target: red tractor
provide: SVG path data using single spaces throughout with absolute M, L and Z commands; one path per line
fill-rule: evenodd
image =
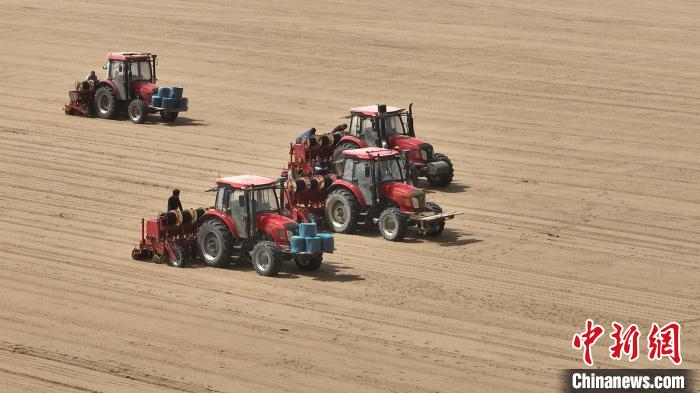
M 442 233 L 446 221 L 462 212 L 444 212 L 436 203 L 426 202 L 424 192 L 406 183 L 406 156 L 396 150 L 373 147 L 342 151 L 342 158 L 333 160 L 333 143 L 341 137 L 334 134 L 309 137 L 291 147 L 289 167 L 284 173 L 286 185 L 287 208 L 293 219 L 302 222 L 317 221 L 323 217 L 333 231 L 343 233 L 351 232 L 360 225 L 377 226 L 385 239 L 398 242 L 403 239 L 409 226 L 416 226 L 421 234 L 436 236 Z
M 64 107 L 66 114 L 80 114 L 89 116 L 93 114 L 106 119 L 113 119 L 119 117 L 125 110 L 129 119 L 136 123 L 144 123 L 149 113 L 160 113 L 162 120 L 172 122 L 177 118 L 179 113 L 188 110 L 188 99 L 182 96 L 182 88 L 178 87 L 167 88 L 156 86 L 156 55 L 149 53 L 137 53 L 119 52 L 107 54 L 107 62 L 103 67 L 106 71 L 106 79 L 97 81 L 93 86 L 81 86 L 82 90 L 94 91 L 94 97 L 80 97 L 78 89 L 70 94 L 71 101 Z
M 308 271 L 317 270 L 321 265 L 324 252 L 333 252 L 333 243 L 331 234 L 315 233 L 315 225 L 301 227 L 307 233 L 300 233 L 300 224 L 280 214 L 280 198 L 284 197 L 278 194 L 279 187 L 275 181 L 262 177 L 245 175 L 222 178 L 217 181 L 217 186 L 209 191 L 216 191 L 214 207 L 207 209 L 193 209 L 161 213 L 157 219 L 145 221 L 145 232 L 142 224 L 142 240 L 132 252 L 133 259 L 140 260 L 155 257 L 174 266 L 182 267 L 187 259 L 198 254 L 206 266 L 223 267 L 229 264 L 232 257 L 250 259 L 257 273 L 264 276 L 273 276 L 280 271 L 283 260 L 294 260 L 299 269 Z
M 408 159 L 410 163 L 409 179 L 416 186 L 419 177 L 426 177 L 431 186 L 446 187 L 452 182 L 454 172 L 452 163 L 445 154 L 434 153 L 432 145 L 426 143 L 415 137 L 411 103 L 408 110 L 402 108 L 387 106 L 381 104 L 354 108 L 350 109 L 348 135 L 344 136 L 335 148 L 334 161 L 339 170 L 343 160 L 342 152 L 346 150 L 369 147 L 397 148 L 401 151 L 408 152 Z

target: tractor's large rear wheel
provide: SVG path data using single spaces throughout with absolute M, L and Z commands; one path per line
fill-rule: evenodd
M 331 229 L 336 232 L 343 233 L 351 232 L 356 226 L 360 211 L 360 206 L 356 198 L 349 190 L 343 189 L 339 189 L 331 192 L 326 200 L 326 208 L 325 212 L 326 220 Z
M 233 238 L 226 224 L 221 221 L 215 220 L 212 220 L 202 223 L 198 231 L 197 237 L 198 247 L 203 260 L 206 265 L 212 267 L 223 267 L 229 264 L 233 249 Z
M 437 175 L 427 175 L 427 179 L 430 184 L 437 187 L 445 187 L 449 185 L 452 181 L 454 173 L 453 165 L 450 160 L 446 155 L 439 153 L 434 153 L 434 161 L 442 161 L 448 163 L 448 172 L 443 174 Z
M 267 241 L 260 241 L 253 249 L 251 256 L 253 266 L 259 275 L 266 276 L 274 276 L 280 271 L 282 264 L 282 256 L 277 247 L 273 242 Z
M 119 111 L 117 100 L 114 93 L 110 87 L 104 86 L 98 89 L 95 95 L 95 102 L 97 115 L 101 118 L 108 119 L 114 119 L 117 115 Z
M 384 210 L 380 215 L 378 222 L 379 229 L 382 235 L 386 240 L 395 241 L 402 241 L 406 234 L 408 225 L 407 217 L 397 208 L 391 207 Z
M 147 106 L 143 100 L 137 98 L 133 100 L 129 103 L 127 112 L 130 119 L 133 123 L 140 124 L 144 123 L 146 119 L 148 112 Z
M 343 151 L 348 150 L 356 149 L 359 147 L 355 143 L 349 142 L 343 142 L 336 146 L 333 153 L 333 164 L 336 169 L 336 174 L 342 174 L 343 170 L 344 161 L 342 153 Z

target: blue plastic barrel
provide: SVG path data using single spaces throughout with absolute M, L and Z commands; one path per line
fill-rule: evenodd
M 332 234 L 330 233 L 324 232 L 320 232 L 322 233 L 318 233 L 318 237 L 322 238 L 321 239 L 321 247 L 323 252 L 326 253 L 333 253 L 334 251 L 334 238 Z
M 159 87 L 157 95 L 161 97 L 170 97 L 170 89 L 166 87 Z
M 161 107 L 162 103 L 162 99 L 160 96 L 154 95 L 151 100 L 151 106 L 156 107 Z
M 306 240 L 306 250 L 308 253 L 315 254 L 320 254 L 321 252 L 321 247 L 322 243 L 320 237 L 316 236 L 317 237 L 307 237 Z
M 162 107 L 167 109 L 174 108 L 176 104 L 176 99 L 166 97 L 162 97 Z
M 317 234 L 317 228 L 316 223 L 301 223 L 299 226 L 299 235 L 303 237 L 315 237 Z
M 179 104 L 178 107 L 181 108 L 188 108 L 188 99 L 187 97 L 183 97 L 179 100 Z
M 176 87 L 172 87 L 170 93 L 170 98 L 180 99 L 182 97 L 183 89 L 184 88 L 180 87 L 174 86 Z
M 291 251 L 292 253 L 296 253 L 305 252 L 306 250 L 306 239 L 302 237 L 298 236 L 292 236 L 290 239 Z

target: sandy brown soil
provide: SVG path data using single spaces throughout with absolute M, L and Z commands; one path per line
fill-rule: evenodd
M 236 2 L 93 2 L 77 7 L 70 1 L 0 1 L 0 147 L 0 385 L 3 391 L 99 392 L 380 392 L 548 392 L 558 390 L 560 369 L 583 366 L 569 342 L 588 317 L 609 327 L 611 320 L 640 324 L 645 335 L 651 322 L 682 322 L 684 367 L 700 366 L 700 115 L 700 6 L 697 2 L 415 1 L 405 7 L 391 1 L 333 2 L 302 1 Z M 430 190 L 429 198 L 449 209 L 464 211 L 436 241 L 413 238 L 395 245 L 374 234 L 336 237 L 338 250 L 316 274 L 302 274 L 289 264 L 278 278 L 259 278 L 248 264 L 231 269 L 189 268 L 131 262 L 130 251 L 139 235 L 139 220 L 162 210 L 172 187 L 180 187 L 185 206 L 209 205 L 213 196 L 203 191 L 220 175 L 251 173 L 275 177 L 285 163 L 288 143 L 305 128 L 330 129 L 351 106 L 381 102 L 405 106 L 413 100 L 418 134 L 454 160 L 457 181 L 446 190 Z M 159 81 L 164 85 L 182 84 L 192 107 L 173 127 L 154 120 L 144 125 L 67 116 L 61 110 L 73 81 L 102 65 L 106 51 L 151 50 L 160 54 Z M 597 367 L 626 366 L 607 358 L 608 338 L 593 351 Z M 651 366 L 669 367 L 667 359 Z

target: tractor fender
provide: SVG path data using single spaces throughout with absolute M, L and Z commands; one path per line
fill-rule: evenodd
M 353 193 L 357 200 L 359 204 L 363 207 L 367 205 L 365 200 L 357 185 L 353 184 L 353 183 L 346 180 L 338 179 L 330 186 L 328 190 L 328 194 L 337 189 L 346 189 Z
M 119 97 L 119 91 L 116 86 L 116 85 L 113 81 L 109 80 L 101 80 L 97 85 L 95 88 L 96 90 L 101 87 L 105 86 L 111 88 L 112 91 L 117 99 L 123 99 Z
M 367 147 L 366 143 L 361 139 L 355 136 L 351 135 L 346 135 L 342 137 L 338 143 L 339 144 L 343 143 L 344 142 L 350 142 L 356 145 L 360 148 L 364 148 Z
M 208 220 L 219 220 L 225 223 L 225 224 L 231 233 L 234 238 L 238 238 L 239 237 L 231 217 L 218 210 L 214 209 L 210 209 L 205 212 L 205 214 L 198 220 L 200 224 L 201 223 Z

